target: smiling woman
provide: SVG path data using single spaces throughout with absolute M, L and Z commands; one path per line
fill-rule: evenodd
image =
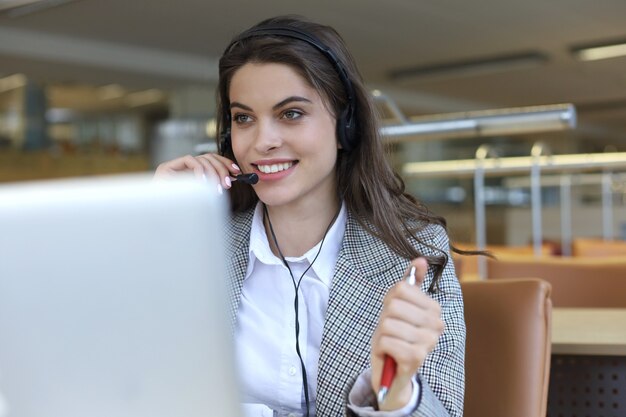
M 332 28 L 294 17 L 277 17 L 262 22 L 238 35 L 226 49 L 220 61 L 218 109 L 219 154 L 188 156 L 159 165 L 155 175 L 164 177 L 191 170 L 199 177 L 213 177 L 230 194 L 232 213 L 228 242 L 234 331 L 245 412 L 248 416 L 276 415 L 336 416 L 348 414 L 402 416 L 406 415 L 461 416 L 463 411 L 465 330 L 461 291 L 449 255 L 449 246 L 444 219 L 432 214 L 404 190 L 404 184 L 387 162 L 379 133 L 378 117 L 353 60 L 339 35 Z M 257 174 L 260 181 L 253 186 L 234 179 L 243 172 Z M 396 369 L 392 384 L 381 388 L 383 367 Z M 419 285 L 413 287 L 403 281 L 412 265 Z

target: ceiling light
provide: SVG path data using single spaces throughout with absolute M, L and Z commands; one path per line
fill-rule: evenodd
M 25 86 L 27 82 L 26 77 L 22 74 L 14 74 L 0 79 L 0 93 L 4 92 Z
M 626 41 L 619 41 L 621 42 L 606 43 L 601 45 L 597 45 L 573 47 L 571 51 L 579 60 L 586 61 L 598 60 L 626 56 Z
M 37 12 L 77 0 L 0 0 L 0 13 L 1 13 L 13 18 L 18 17 Z
M 77 112 L 75 110 L 67 108 L 50 108 L 46 110 L 45 116 L 47 123 L 55 124 L 68 123 L 76 119 Z
M 548 56 L 540 52 L 532 51 L 459 61 L 456 61 L 438 64 L 397 69 L 390 72 L 389 77 L 393 80 L 398 80 L 415 78 L 438 77 L 456 77 L 482 75 L 521 69 L 525 69 L 534 68 L 544 64 L 548 61 Z
M 124 96 L 126 92 L 124 88 L 117 84 L 110 84 L 98 88 L 97 93 L 98 97 L 102 100 L 110 100 L 120 98 Z
M 511 174 L 523 174 L 529 172 L 533 164 L 540 163 L 542 173 L 617 170 L 622 170 L 626 168 L 626 152 L 617 152 L 615 153 L 590 153 L 586 154 L 544 155 L 539 157 L 525 156 L 498 158 L 486 158 L 480 166 L 484 170 L 484 174 L 490 176 L 503 176 Z M 458 178 L 474 176 L 480 163 L 477 159 L 465 159 L 463 160 L 454 160 L 423 162 L 413 162 L 404 164 L 402 171 L 407 178 L 427 178 L 439 177 Z
M 126 98 L 128 105 L 132 107 L 137 107 L 152 104 L 159 103 L 164 101 L 166 97 L 164 93 L 157 89 L 151 89 L 142 91 L 129 94 Z
M 388 142 L 412 141 L 418 139 L 492 137 L 496 136 L 525 134 L 570 129 L 576 127 L 576 110 L 572 104 L 558 104 L 554 105 L 535 106 L 490 110 L 486 110 L 438 115 L 424 116 L 412 119 L 407 123 L 395 125 L 389 125 L 381 127 L 381 133 Z
M 217 122 L 215 118 L 211 118 L 206 124 L 205 128 L 205 132 L 207 137 L 215 137 L 216 132 L 217 128 Z
M 0 0 L 0 11 L 3 11 L 11 9 L 38 2 L 42 0 Z

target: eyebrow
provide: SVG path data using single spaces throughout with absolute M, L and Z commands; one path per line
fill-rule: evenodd
M 288 104 L 293 102 L 297 102 L 312 103 L 312 101 L 304 97 L 300 96 L 291 96 L 275 104 L 272 108 L 274 111 Z M 247 111 L 253 111 L 253 109 L 248 106 L 238 102 L 231 102 L 230 109 L 237 107 Z
M 312 103 L 312 101 L 304 97 L 298 96 L 290 96 L 273 106 L 273 110 L 276 110 L 291 102 L 299 102 Z

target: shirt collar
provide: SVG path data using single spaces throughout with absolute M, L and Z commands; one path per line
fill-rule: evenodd
M 330 288 L 333 276 L 335 266 L 341 246 L 346 225 L 347 217 L 347 211 L 344 203 L 342 203 L 340 211 L 336 219 L 324 238 L 321 250 L 316 260 L 315 259 L 322 241 L 319 242 L 301 257 L 285 257 L 289 262 L 296 262 L 305 259 L 310 263 L 315 261 L 311 268 L 315 274 L 326 286 Z M 251 225 L 248 268 L 244 279 L 247 279 L 251 274 L 256 260 L 267 265 L 282 265 L 281 259 L 272 253 L 263 222 L 263 206 L 260 201 L 256 206 Z

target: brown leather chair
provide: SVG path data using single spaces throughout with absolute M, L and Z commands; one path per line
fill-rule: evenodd
M 626 308 L 626 258 L 622 257 L 602 258 L 574 258 L 544 257 L 538 258 L 517 256 L 515 257 L 502 257 L 497 260 L 488 259 L 487 264 L 487 275 L 488 279 L 535 277 L 548 281 L 552 287 L 552 302 L 555 307 L 585 307 L 608 308 Z
M 551 314 L 550 285 L 542 280 L 529 278 L 494 281 L 480 281 L 462 282 L 465 306 L 465 318 L 467 327 L 465 417 L 546 417 L 551 347 Z

